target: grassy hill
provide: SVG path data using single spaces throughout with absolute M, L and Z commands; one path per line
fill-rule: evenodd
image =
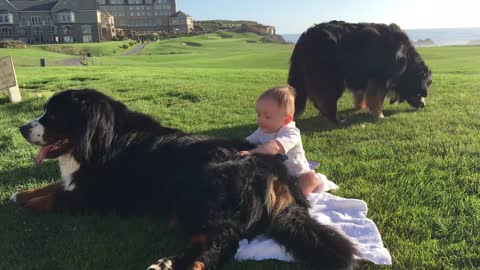
M 131 46 L 123 47 L 123 45 L 131 45 L 128 43 L 132 41 L 110 41 L 112 42 L 92 43 L 64 44 L 60 44 L 38 45 L 33 47 L 38 47 L 44 50 L 59 53 L 74 55 L 83 55 L 89 53 L 94 56 L 105 56 L 118 55 L 127 52 Z
M 23 210 L 9 202 L 8 198 L 13 192 L 54 182 L 60 176 L 54 160 L 37 167 L 31 162 L 38 149 L 24 142 L 18 130 L 18 126 L 41 114 L 45 102 L 52 94 L 62 89 L 92 87 L 106 93 L 125 103 L 131 108 L 152 115 L 164 124 L 195 133 L 229 137 L 244 137 L 255 129 L 254 101 L 259 94 L 268 87 L 285 83 L 292 46 L 260 43 L 258 36 L 249 34 L 220 35 L 211 34 L 189 38 L 180 38 L 149 44 L 139 55 L 96 57 L 94 66 L 78 67 L 49 66 L 45 68 L 17 66 L 18 79 L 25 100 L 20 104 L 9 104 L 6 95 L 0 95 L 0 225 L 0 269 L 143 269 L 156 259 L 174 254 L 180 245 L 178 232 L 156 218 L 126 218 L 110 216 L 52 214 L 42 215 Z M 297 123 L 302 131 L 307 158 L 321 163 L 317 170 L 341 186 L 336 195 L 365 200 L 369 207 L 368 216 L 376 222 L 385 244 L 392 254 L 394 263 L 390 268 L 363 263 L 359 269 L 478 269 L 480 262 L 480 183 L 480 109 L 480 47 L 456 47 L 421 48 L 420 52 L 433 71 L 433 86 L 425 110 L 416 111 L 405 105 L 385 105 L 386 120 L 376 121 L 365 112 L 352 112 L 352 97 L 346 93 L 340 101 L 339 108 L 349 121 L 343 126 L 331 126 L 318 116 L 318 112 L 310 106 Z M 12 54 L 18 63 L 32 61 L 40 55 L 47 55 L 47 62 L 70 57 L 62 54 L 51 54 L 39 48 L 8 50 L 0 49 L 0 55 Z M 304 269 L 300 265 L 270 261 L 229 263 L 225 269 L 257 270 L 262 269 Z

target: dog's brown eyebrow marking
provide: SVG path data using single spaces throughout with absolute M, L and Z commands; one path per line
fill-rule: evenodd
M 203 263 L 199 261 L 195 261 L 193 264 L 192 268 L 190 269 L 193 270 L 204 270 L 205 268 L 205 267 L 204 263 Z

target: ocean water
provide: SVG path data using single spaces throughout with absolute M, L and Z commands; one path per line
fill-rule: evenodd
M 416 41 L 421 39 L 425 39 L 430 38 L 437 46 L 456 45 L 467 45 L 475 43 L 480 45 L 480 27 L 478 28 L 455 28 L 433 29 L 416 29 L 404 30 L 412 41 Z M 289 42 L 296 43 L 301 34 L 283 34 L 284 39 Z

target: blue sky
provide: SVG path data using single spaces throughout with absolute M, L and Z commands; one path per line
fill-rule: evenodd
M 480 0 L 363 0 L 332 0 L 328 1 L 322 0 L 177 0 L 177 8 L 192 16 L 196 20 L 214 19 L 253 20 L 263 24 L 273 25 L 277 27 L 277 32 L 283 34 L 300 33 L 315 23 L 336 19 L 352 22 L 367 22 L 388 23 L 395 22 L 405 29 L 438 28 L 473 27 L 480 27 Z

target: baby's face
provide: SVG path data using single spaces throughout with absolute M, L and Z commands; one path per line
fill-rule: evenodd
M 263 132 L 268 133 L 274 133 L 278 131 L 282 126 L 286 124 L 287 115 L 274 100 L 266 98 L 261 100 L 257 101 L 256 105 L 257 119 L 257 125 Z

